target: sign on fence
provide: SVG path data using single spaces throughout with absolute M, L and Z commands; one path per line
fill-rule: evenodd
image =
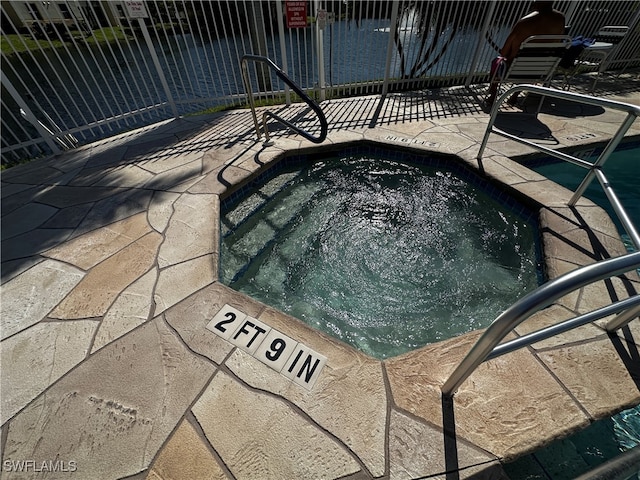
M 289 28 L 303 28 L 307 26 L 307 5 L 306 1 L 293 1 L 287 0 L 285 3 L 286 19 L 288 29 Z
M 129 18 L 148 18 L 148 14 L 145 6 L 143 1 L 135 1 L 131 0 L 129 1 L 124 1 L 125 5 Z

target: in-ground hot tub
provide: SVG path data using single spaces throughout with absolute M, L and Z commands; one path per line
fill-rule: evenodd
M 288 156 L 222 202 L 221 221 L 220 280 L 235 289 L 294 316 L 376 358 L 388 358 L 422 346 L 487 326 L 501 311 L 538 286 L 542 279 L 540 243 L 535 212 L 451 157 L 386 148 L 359 146 L 322 154 Z

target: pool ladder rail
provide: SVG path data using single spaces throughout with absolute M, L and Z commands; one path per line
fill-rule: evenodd
M 273 118 L 313 143 L 322 143 L 326 138 L 328 131 L 328 123 L 322 110 L 318 104 L 312 99 L 277 65 L 268 57 L 250 54 L 245 54 L 241 59 L 241 69 L 243 81 L 252 113 L 258 139 L 262 138 L 257 115 L 253 91 L 249 77 L 247 64 L 250 61 L 264 64 L 271 68 L 278 77 L 287 85 L 315 112 L 320 122 L 321 133 L 316 137 L 305 130 L 299 127 L 278 115 L 268 110 L 263 112 L 262 119 L 263 128 L 265 136 L 264 146 L 272 145 L 267 124 L 267 117 Z
M 640 315 L 640 295 L 636 293 L 628 298 L 616 301 L 606 306 L 541 329 L 507 342 L 501 343 L 517 326 L 539 311 L 549 306 L 556 300 L 587 285 L 631 272 L 640 268 L 640 236 L 623 207 L 602 170 L 604 164 L 623 138 L 629 128 L 640 114 L 640 106 L 544 87 L 525 84 L 512 87 L 497 99 L 492 108 L 489 122 L 477 158 L 482 170 L 482 156 L 490 134 L 493 133 L 518 142 L 588 170 L 587 174 L 568 202 L 568 206 L 574 206 L 594 178 L 599 181 L 613 209 L 631 240 L 636 251 L 620 256 L 599 261 L 572 271 L 544 284 L 518 301 L 497 317 L 478 340 L 441 387 L 443 397 L 451 398 L 460 386 L 483 362 L 608 316 L 616 314 L 605 325 L 606 332 L 613 332 L 621 328 Z M 494 124 L 500 105 L 514 93 L 523 91 L 537 93 L 544 97 L 550 97 L 627 112 L 627 116 L 595 162 L 591 163 L 562 152 L 556 151 L 496 128 Z

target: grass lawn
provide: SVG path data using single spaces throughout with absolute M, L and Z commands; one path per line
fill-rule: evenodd
M 3 35 L 0 39 L 0 48 L 3 54 L 9 56 L 18 53 L 35 50 L 55 48 L 60 48 L 64 46 L 65 42 L 60 40 L 41 40 L 33 39 L 31 36 L 18 34 Z M 109 27 L 101 29 L 93 30 L 91 35 L 82 40 L 89 44 L 103 44 L 123 40 L 127 38 L 121 27 Z M 75 37 L 79 37 L 84 34 L 79 31 L 69 31 Z

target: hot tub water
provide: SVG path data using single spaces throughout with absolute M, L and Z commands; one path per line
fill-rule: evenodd
M 538 285 L 535 226 L 483 191 L 447 169 L 406 163 L 361 155 L 344 158 L 327 159 L 302 168 L 286 169 L 222 214 L 221 280 L 233 288 L 296 317 L 378 358 L 385 358 L 486 326 L 503 310 Z

